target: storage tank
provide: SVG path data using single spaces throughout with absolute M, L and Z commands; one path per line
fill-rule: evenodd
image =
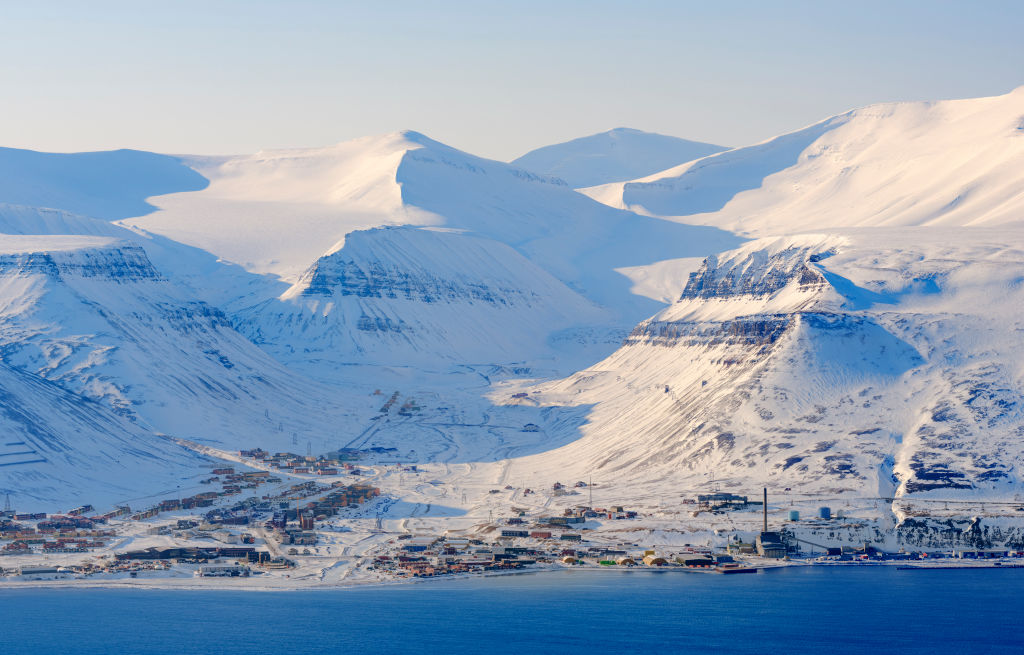
M 799 521 L 799 511 L 795 510 L 790 510 L 789 513 L 789 520 L 792 521 Z
M 822 519 L 831 519 L 831 511 L 830 507 L 820 507 L 819 510 L 819 517 Z

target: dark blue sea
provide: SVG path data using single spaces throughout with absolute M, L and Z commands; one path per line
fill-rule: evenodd
M 1024 569 L 901 571 L 888 567 L 806 567 L 730 576 L 672 572 L 578 571 L 456 580 L 439 580 L 400 586 L 293 592 L 255 592 L 128 590 L 0 590 L 0 655 L 65 653 L 74 654 L 288 654 L 333 653 L 544 654 L 718 653 L 767 655 L 873 653 L 923 654 L 950 653 L 1024 653 Z

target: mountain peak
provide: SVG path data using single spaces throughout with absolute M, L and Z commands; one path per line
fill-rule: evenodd
M 607 131 L 536 149 L 511 162 L 536 173 L 562 178 L 574 189 L 627 180 L 658 172 L 679 164 L 725 150 L 725 147 L 648 132 L 626 127 L 618 127 Z

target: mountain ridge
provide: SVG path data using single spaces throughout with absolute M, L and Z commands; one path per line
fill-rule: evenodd
M 1024 206 L 1015 171 L 1024 166 L 1024 131 L 1020 127 L 1024 109 L 1024 86 L 1005 95 L 974 99 L 879 104 L 842 113 L 796 131 L 757 144 L 720 153 L 633 181 L 586 189 L 582 192 L 610 205 L 685 221 L 719 226 L 751 237 L 848 226 L 990 225 L 1016 222 Z
M 634 179 L 727 149 L 722 146 L 621 127 L 607 131 L 537 148 L 513 160 L 511 164 L 563 179 L 572 187 L 579 188 Z

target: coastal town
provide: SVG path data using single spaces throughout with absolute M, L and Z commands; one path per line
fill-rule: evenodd
M 435 489 L 429 468 L 405 463 L 381 463 L 383 452 L 347 450 L 316 456 L 256 449 L 228 453 L 205 451 L 225 458 L 196 481 L 206 490 L 182 497 L 162 498 L 144 506 L 74 507 L 60 513 L 19 513 L 8 500 L 0 517 L 0 585 L 97 584 L 244 585 L 286 587 L 368 584 L 450 576 L 567 569 L 672 570 L 719 574 L 755 573 L 778 566 L 892 564 L 908 567 L 1024 566 L 1024 550 L 962 542 L 948 547 L 889 548 L 876 522 L 854 510 L 818 506 L 802 518 L 794 500 L 770 502 L 767 488 L 757 497 L 713 490 L 680 498 L 676 516 L 608 501 L 608 492 L 591 481 L 553 482 L 544 488 L 505 486 L 478 490 L 482 502 L 474 516 L 445 511 L 433 518 L 434 503 L 410 504 L 397 496 L 410 487 Z M 594 502 L 595 489 L 603 502 Z

